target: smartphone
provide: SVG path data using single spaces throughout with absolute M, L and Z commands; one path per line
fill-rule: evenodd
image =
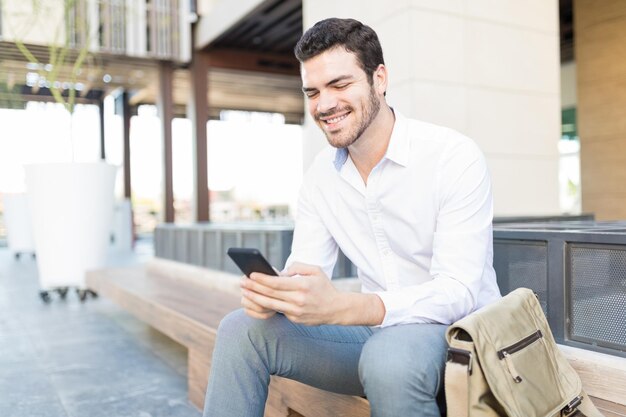
M 252 248 L 229 248 L 227 252 L 228 256 L 232 259 L 245 275 L 249 277 L 251 273 L 256 272 L 265 273 L 263 274 L 277 276 L 278 274 L 267 260 L 262 255 L 259 250 Z

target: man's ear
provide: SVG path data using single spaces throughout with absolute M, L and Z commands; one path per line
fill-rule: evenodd
M 376 69 L 373 74 L 373 85 L 376 90 L 378 94 L 384 95 L 386 92 L 388 84 L 388 75 L 386 67 L 384 64 L 380 64 Z

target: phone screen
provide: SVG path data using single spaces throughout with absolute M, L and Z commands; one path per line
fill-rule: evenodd
M 252 248 L 229 248 L 227 252 L 229 256 L 248 278 L 252 272 L 259 272 L 268 275 L 278 276 L 278 275 L 271 265 L 262 255 L 259 250 Z

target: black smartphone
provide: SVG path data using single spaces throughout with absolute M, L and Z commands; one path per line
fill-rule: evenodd
M 258 272 L 270 275 L 277 276 L 278 274 L 267 260 L 262 255 L 259 250 L 252 248 L 229 248 L 227 252 L 228 256 L 232 259 L 245 275 L 249 277 L 252 272 Z

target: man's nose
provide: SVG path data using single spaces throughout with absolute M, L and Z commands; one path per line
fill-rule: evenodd
M 337 99 L 336 95 L 331 92 L 323 91 L 320 93 L 317 105 L 317 111 L 324 113 L 329 111 L 337 107 Z

